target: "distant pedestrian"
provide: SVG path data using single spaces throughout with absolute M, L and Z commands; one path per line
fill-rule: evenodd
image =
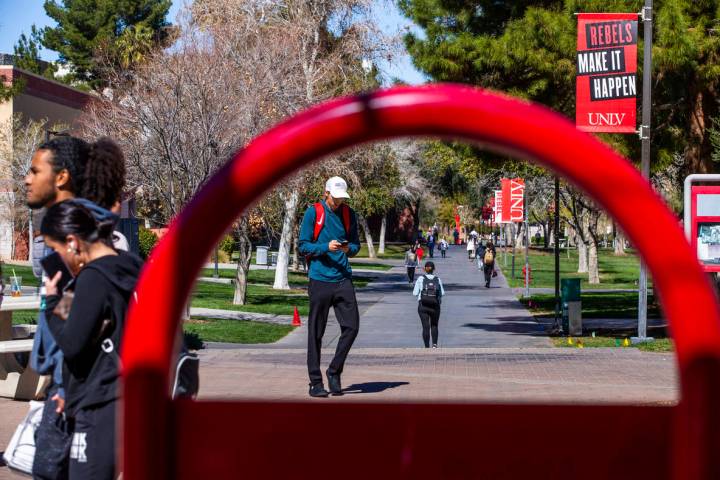
M 483 256 L 483 267 L 485 280 L 485 284 L 486 288 L 490 288 L 491 279 L 494 275 L 495 265 L 495 259 L 496 251 L 495 247 L 492 242 L 493 241 L 488 241 L 485 246 L 485 250 Z
M 474 259 L 475 255 L 476 246 L 475 244 L 475 240 L 472 236 L 467 238 L 467 245 L 466 247 L 468 255 L 468 259 L 472 261 Z
M 428 249 L 429 257 L 432 258 L 434 257 L 435 241 L 436 243 L 435 235 L 431 232 L 429 232 L 427 239 L 427 245 Z
M 477 264 L 477 268 L 482 271 L 484 264 L 483 260 L 486 249 L 485 245 L 483 245 L 482 241 L 479 241 L 477 246 L 476 249 L 476 253 L 475 257 Z
M 424 255 L 424 250 L 420 244 L 418 243 L 415 250 L 416 255 L 418 264 L 422 262 L 422 259 Z
M 430 340 L 432 336 L 432 348 L 437 348 L 438 342 L 438 328 L 441 306 L 442 297 L 444 296 L 444 289 L 440 278 L 434 274 L 435 266 L 432 261 L 427 261 L 424 267 L 425 274 L 418 278 L 412 294 L 418 298 L 418 312 L 422 327 L 422 336 L 425 348 L 430 348 Z
M 459 244 L 459 233 L 457 229 L 457 228 L 453 230 L 453 234 L 454 244 L 457 245 Z
M 416 254 L 413 250 L 413 248 L 409 248 L 406 252 L 405 257 L 405 265 L 407 269 L 408 283 L 413 283 L 415 275 L 415 271 L 418 264 Z
M 446 258 L 446 252 L 448 248 L 448 243 L 446 239 L 444 238 L 443 237 L 440 241 L 439 246 L 442 258 Z

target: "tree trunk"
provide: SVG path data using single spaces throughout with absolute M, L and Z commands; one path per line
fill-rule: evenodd
M 289 290 L 288 275 L 289 255 L 290 245 L 295 225 L 296 212 L 299 198 L 299 191 L 293 190 L 285 200 L 285 212 L 283 220 L 283 226 L 279 246 L 273 289 L 278 289 Z
M 622 256 L 626 255 L 625 248 L 625 237 L 623 232 L 616 227 L 615 228 L 614 251 L 614 256 Z
M 600 282 L 598 263 L 598 242 L 593 238 L 591 238 L 587 249 L 588 253 L 588 278 L 589 284 L 599 284 Z
M 235 285 L 233 303 L 235 305 L 244 305 L 246 302 L 248 275 L 250 267 L 252 252 L 252 244 L 249 237 L 248 226 L 248 221 L 246 216 L 242 216 L 239 222 L 238 229 L 239 245 L 239 255 L 235 281 Z
M 292 243 L 293 247 L 292 261 L 293 269 L 294 273 L 299 271 L 299 257 L 298 250 L 299 238 L 298 240 L 299 234 L 299 230 L 296 225 L 293 234 Z
M 357 214 L 358 222 L 362 228 L 364 232 L 368 249 L 368 258 L 377 258 L 375 251 L 371 234 L 366 219 L 363 215 Z
M 587 245 L 585 241 L 583 232 L 574 228 L 573 230 L 575 241 L 578 251 L 578 273 L 588 273 L 588 250 Z M 582 218 L 580 227 L 584 229 L 586 220 Z
M 382 215 L 381 226 L 379 242 L 379 246 L 378 253 L 380 255 L 384 255 L 385 253 L 385 247 L 386 227 L 387 219 L 386 215 Z
M 706 99 L 712 95 L 705 96 L 696 88 L 691 88 L 692 101 L 691 110 L 688 121 L 689 133 L 688 145 L 685 152 L 685 165 L 689 173 L 710 173 L 713 169 L 710 152 L 711 148 L 707 131 L 706 110 Z
M 548 229 L 548 233 L 546 241 L 546 248 L 550 246 L 551 245 L 555 246 L 555 235 L 554 226 L 553 226 Z

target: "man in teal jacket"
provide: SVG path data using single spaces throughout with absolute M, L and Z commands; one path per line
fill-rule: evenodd
M 349 258 L 357 254 L 360 248 L 356 214 L 344 202 L 349 198 L 346 181 L 339 177 L 332 177 L 326 182 L 324 201 L 317 206 L 310 206 L 305 213 L 299 234 L 299 252 L 308 257 L 309 294 L 310 306 L 308 325 L 308 342 L 307 361 L 310 384 L 309 394 L 313 397 L 327 397 L 320 368 L 320 361 L 322 338 L 326 327 L 329 310 L 332 305 L 341 328 L 341 333 L 334 358 L 326 372 L 330 392 L 337 396 L 343 393 L 340 378 L 346 358 L 358 333 L 359 325 L 359 313 L 353 283 Z

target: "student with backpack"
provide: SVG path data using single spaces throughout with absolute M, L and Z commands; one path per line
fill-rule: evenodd
M 430 348 L 430 339 L 432 335 L 432 348 L 437 348 L 438 340 L 438 326 L 440 314 L 441 299 L 444 295 L 444 289 L 440 278 L 434 274 L 435 266 L 432 261 L 427 261 L 424 266 L 425 274 L 418 278 L 412 294 L 418 298 L 418 312 L 422 327 L 422 336 L 425 348 Z
M 405 258 L 405 265 L 407 269 L 408 283 L 412 284 L 414 280 L 415 275 L 415 271 L 418 264 L 416 253 L 414 252 L 412 247 L 406 251 Z
M 495 267 L 495 262 L 496 250 L 491 240 L 489 240 L 485 246 L 485 250 L 483 256 L 483 268 L 485 280 L 485 284 L 486 288 L 490 288 L 490 283 L 493 276 Z
M 448 248 L 448 244 L 447 239 L 443 238 L 440 240 L 439 249 L 440 247 L 441 256 L 442 258 L 446 258 L 446 252 Z
M 346 181 L 339 177 L 332 177 L 325 184 L 325 200 L 309 207 L 305 213 L 299 235 L 299 251 L 308 258 L 309 295 L 310 309 L 308 320 L 308 338 L 307 361 L 309 380 L 309 396 L 314 397 L 326 397 L 330 394 L 324 387 L 320 364 L 322 339 L 326 327 L 330 306 L 334 309 L 341 331 L 335 355 L 326 372 L 330 393 L 337 395 L 343 394 L 340 379 L 346 358 L 357 336 L 359 327 L 359 313 L 352 278 L 352 270 L 348 259 L 358 253 L 360 246 L 356 213 L 344 202 L 349 198 Z

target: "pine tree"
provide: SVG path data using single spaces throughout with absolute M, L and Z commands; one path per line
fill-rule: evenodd
M 42 48 L 41 44 L 42 38 L 41 32 L 37 29 L 35 25 L 32 25 L 30 36 L 26 37 L 24 33 L 21 34 L 14 48 L 15 66 L 26 71 L 49 78 L 54 79 L 54 75 L 57 70 L 56 66 L 50 63 L 41 60 L 39 54 Z
M 62 5 L 53 0 L 46 0 L 44 6 L 47 14 L 57 22 L 57 27 L 46 27 L 43 31 L 42 45 L 47 48 L 58 51 L 61 62 L 71 65 L 73 79 L 87 82 L 94 88 L 102 87 L 105 83 L 104 74 L 106 66 L 121 68 L 124 60 L 137 58 L 138 47 L 132 43 L 128 54 L 128 41 L 135 37 L 145 42 L 150 30 L 154 46 L 162 45 L 168 34 L 166 17 L 171 4 L 171 0 L 62 0 Z M 131 34 L 124 34 L 129 28 Z M 144 51 L 142 44 L 139 50 Z
M 545 104 L 569 117 L 574 118 L 575 87 L 576 12 L 639 12 L 644 4 L 643 0 L 585 0 L 543 1 L 399 0 L 400 9 L 424 31 L 424 36 L 409 34 L 404 39 L 415 66 L 435 80 L 461 82 L 504 91 Z M 720 10 L 720 0 L 654 0 L 655 32 L 653 55 L 653 169 L 659 169 L 672 162 L 673 155 L 683 154 L 687 173 L 719 170 L 711 157 L 710 119 L 718 115 L 720 67 L 720 37 L 715 32 Z M 639 158 L 636 137 L 613 135 L 602 137 L 630 158 Z M 639 77 L 642 73 L 642 40 L 639 49 Z

